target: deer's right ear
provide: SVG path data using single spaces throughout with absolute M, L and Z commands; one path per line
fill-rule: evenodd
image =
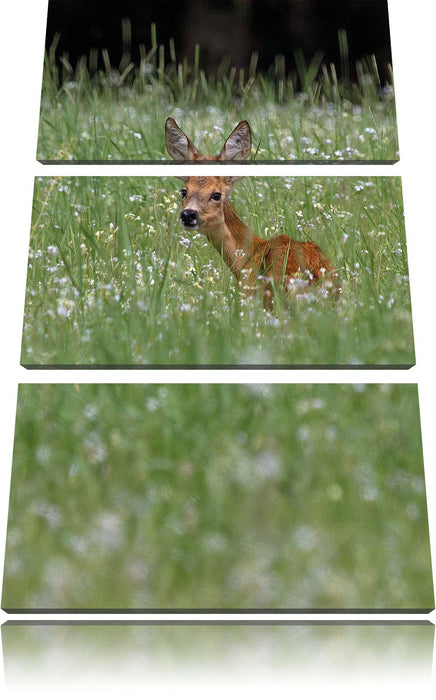
M 189 161 L 194 160 L 200 156 L 200 154 L 194 145 L 186 135 L 179 127 L 173 118 L 169 117 L 165 123 L 165 129 L 166 147 L 169 154 L 174 160 Z
M 217 158 L 222 161 L 238 160 L 242 161 L 247 159 L 251 152 L 252 145 L 251 130 L 248 122 L 245 120 L 238 123 L 238 124 L 227 139 L 222 150 Z

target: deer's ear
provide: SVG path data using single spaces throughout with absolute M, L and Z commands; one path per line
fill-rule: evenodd
M 169 117 L 165 123 L 165 131 L 166 147 L 169 154 L 174 160 L 190 161 L 198 158 L 200 154 L 194 145 L 186 135 L 179 127 L 173 118 Z
M 251 130 L 248 122 L 244 120 L 238 123 L 238 124 L 227 139 L 222 150 L 217 159 L 223 161 L 234 160 L 245 160 L 250 156 L 252 145 Z
M 244 178 L 244 176 L 225 176 L 223 179 L 229 184 L 233 186 L 234 183 Z

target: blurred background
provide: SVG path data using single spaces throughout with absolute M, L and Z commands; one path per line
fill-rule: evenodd
M 133 384 L 22 384 L 19 389 L 2 604 L 7 613 L 30 611 L 156 610 L 326 610 L 430 611 L 434 605 L 426 500 L 416 385 L 406 384 L 389 385 Z
M 274 62 L 276 56 L 284 56 L 287 71 L 293 69 L 296 51 L 301 51 L 308 61 L 316 54 L 322 53 L 325 64 L 334 63 L 339 67 L 345 55 L 352 71 L 356 61 L 373 54 L 383 74 L 383 67 L 391 61 L 387 0 L 186 0 L 182 3 L 174 0 L 50 0 L 49 4 L 46 43 L 47 49 L 52 45 L 56 34 L 61 34 L 56 55 L 67 54 L 72 66 L 83 55 L 88 55 L 91 48 L 100 50 L 107 49 L 113 65 L 118 65 L 127 52 L 133 62 L 139 62 L 139 46 L 143 44 L 148 51 L 151 45 L 151 24 L 155 23 L 157 30 L 157 41 L 169 51 L 169 40 L 173 39 L 177 57 L 193 61 L 196 44 L 200 46 L 201 64 L 206 73 L 215 73 L 224 56 L 238 69 L 248 70 L 253 52 L 259 52 L 258 69 L 267 70 Z M 339 30 L 344 30 L 348 46 L 339 46 L 338 35 Z

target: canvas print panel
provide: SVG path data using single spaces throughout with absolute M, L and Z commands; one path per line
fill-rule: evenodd
M 187 183 L 175 178 L 61 177 L 37 177 L 35 184 L 21 362 L 25 367 L 276 366 L 357 366 L 410 367 L 415 362 L 401 178 L 372 177 L 294 177 L 246 178 L 241 182 L 229 182 L 230 178 L 193 178 Z M 224 250 L 223 243 L 233 233 L 234 250 Z M 287 236 L 296 242 L 290 251 Z
M 20 385 L 13 461 L 2 606 L 7 612 L 116 611 L 347 611 L 430 611 L 434 605 L 417 390 L 415 385 L 112 385 L 31 385 Z
M 5 673 L 7 687 L 61 685 L 70 688 L 72 682 L 113 686 L 119 682 L 155 686 L 167 683 L 178 687 L 208 679 L 213 685 L 275 683 L 297 684 L 340 682 L 361 685 L 379 683 L 429 683 L 431 676 L 434 628 L 431 624 L 373 624 L 295 623 L 229 622 L 225 624 L 160 621 L 156 623 L 79 623 L 71 624 L 59 622 L 18 624 L 9 622 L 2 626 L 2 638 Z
M 74 0 L 49 0 L 37 159 L 43 162 L 164 162 L 169 160 L 164 141 L 164 121 L 171 116 L 213 156 L 216 134 L 228 134 L 239 121 L 248 119 L 253 133 L 253 146 L 248 159 L 258 162 L 392 162 L 399 160 L 387 0 L 247 0 L 187 0 L 183 4 L 170 0 Z

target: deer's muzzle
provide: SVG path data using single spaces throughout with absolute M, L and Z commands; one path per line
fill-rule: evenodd
M 202 222 L 198 215 L 198 211 L 191 209 L 184 209 L 181 213 L 181 221 L 183 225 L 187 228 L 195 228 L 201 224 Z

